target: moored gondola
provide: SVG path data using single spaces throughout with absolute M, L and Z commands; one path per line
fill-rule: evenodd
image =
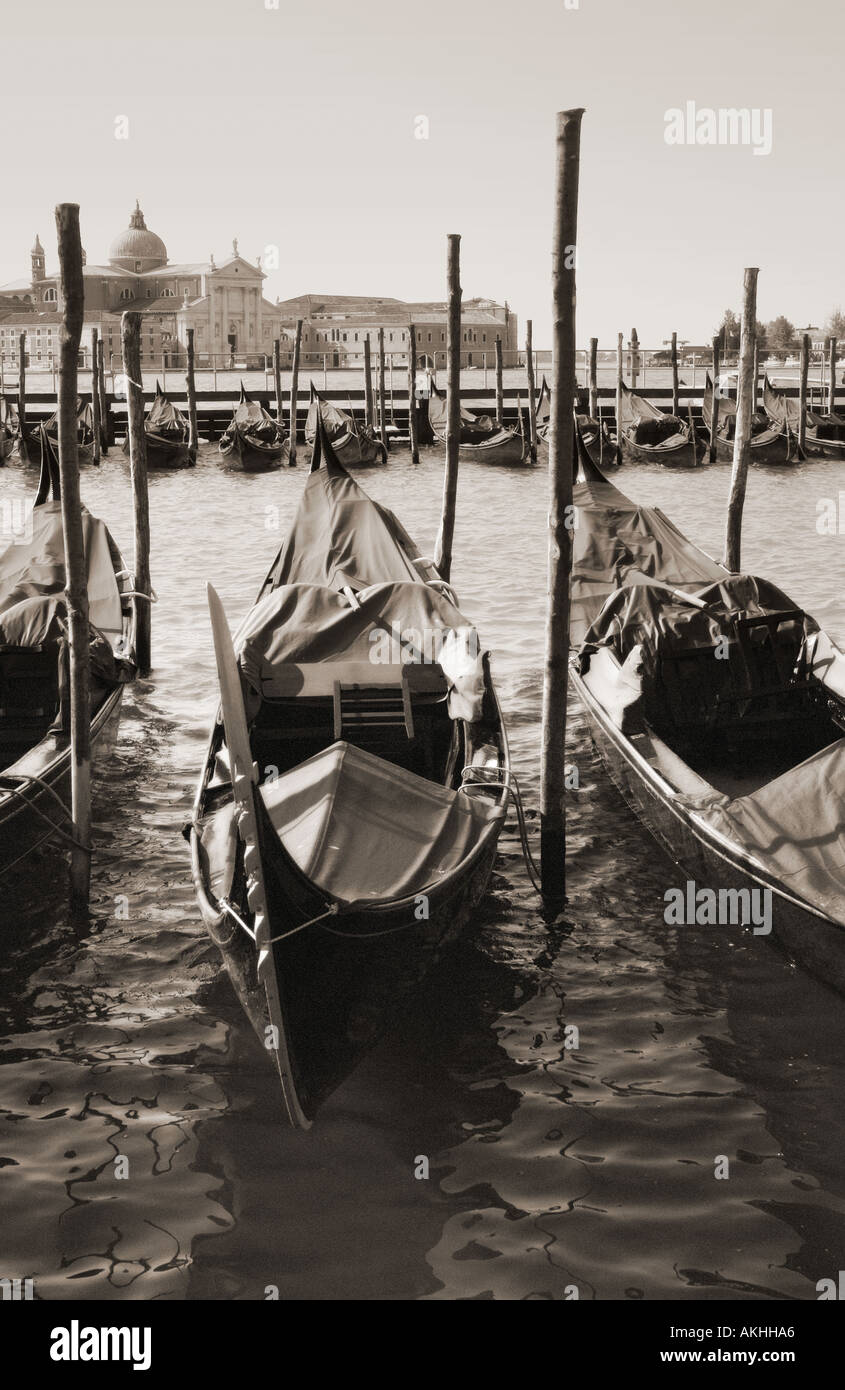
M 13 412 L 16 425 L 15 449 L 21 462 L 33 465 L 40 465 L 42 456 L 41 430 L 45 432 L 55 451 L 58 447 L 58 409 L 38 426 L 28 424 L 22 431 L 18 411 Z M 91 402 L 79 397 L 77 401 L 77 454 L 79 466 L 92 465 L 94 458 L 94 431 L 93 408 Z
M 40 845 L 49 842 L 58 849 L 68 844 L 72 826 L 68 806 L 71 758 L 69 712 L 64 549 L 58 467 L 52 443 L 41 428 L 42 470 L 37 497 L 23 535 L 16 536 L 0 555 L 0 875 L 11 870 Z M 118 720 L 124 683 L 134 675 L 135 600 L 123 559 L 105 525 L 83 508 L 82 519 L 87 564 L 91 641 L 91 740 L 95 755 Z
M 162 391 L 157 380 L 155 397 L 144 421 L 147 466 L 151 468 L 183 468 L 192 466 L 197 462 L 190 445 L 190 430 L 187 418 Z M 128 455 L 130 450 L 128 433 L 123 445 L 123 452 Z
M 786 421 L 780 424 L 773 423 L 764 412 L 757 411 L 753 417 L 749 447 L 749 462 L 756 465 L 781 465 L 794 461 L 794 438 Z M 736 432 L 737 409 L 736 400 L 720 394 L 718 404 L 717 426 L 715 443 L 717 461 L 732 462 Z M 702 400 L 702 421 L 708 437 L 705 447 L 709 447 L 709 435 L 713 413 L 714 386 L 708 372 L 706 377 L 705 390 Z
M 586 713 L 594 742 L 614 783 L 650 832 L 680 867 L 667 890 L 664 921 L 688 927 L 746 926 L 748 935 L 773 933 L 789 952 L 825 981 L 845 991 L 845 827 L 841 811 L 845 789 L 845 656 L 815 622 L 768 580 L 729 572 L 685 538 L 659 510 L 631 502 L 582 455 L 575 497 L 579 521 L 574 536 L 571 637 L 579 646 L 570 677 Z
M 239 402 L 234 412 L 232 421 L 219 441 L 218 449 L 223 458 L 246 471 L 253 472 L 267 471 L 280 468 L 289 455 L 289 440 L 283 428 L 261 405 L 248 396 L 241 381 Z
M 805 410 L 805 454 L 810 457 L 845 458 L 845 419 L 837 414 L 816 411 L 806 405 Z M 792 432 L 794 452 L 799 433 L 800 413 L 800 401 L 796 398 L 788 397 L 785 391 L 776 389 L 766 376 L 764 383 L 763 400 L 766 413 L 774 425 Z
M 584 446 L 592 460 L 601 467 L 617 467 L 619 462 L 619 452 L 604 421 L 594 419 L 581 407 L 585 404 L 579 391 L 575 418 Z M 544 445 L 548 444 L 550 430 L 551 394 L 545 376 L 542 380 L 536 408 L 537 433 L 539 442 Z
M 387 462 L 387 455 L 380 439 L 369 425 L 360 425 L 354 417 L 320 396 L 312 382 L 310 401 L 305 427 L 305 437 L 308 444 L 314 445 L 318 431 L 318 418 L 322 424 L 335 456 L 344 467 L 358 467 L 378 465 Z
M 669 467 L 691 468 L 701 463 L 704 455 L 704 448 L 687 421 L 673 415 L 665 414 L 638 392 L 621 382 L 620 401 L 620 419 L 617 423 L 617 437 L 623 459 L 632 462 L 653 462 Z
M 342 468 L 319 422 L 310 472 L 293 526 L 233 644 L 215 592 L 209 595 L 222 703 L 204 762 L 190 832 L 192 870 L 201 912 L 257 1035 L 275 1064 L 290 1124 L 307 1128 L 317 1109 L 389 1025 L 449 938 L 462 927 L 487 886 L 509 798 L 508 746 L 486 654 L 431 562 L 423 560 L 395 516 L 373 502 Z
M 461 405 L 459 455 L 462 460 L 494 465 L 525 466 L 532 464 L 527 438 L 518 431 L 498 426 L 489 415 L 478 416 Z M 435 437 L 445 443 L 447 436 L 447 396 L 439 391 L 432 380 L 428 405 L 428 418 Z

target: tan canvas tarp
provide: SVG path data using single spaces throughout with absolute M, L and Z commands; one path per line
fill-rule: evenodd
M 262 785 L 260 791 L 274 827 L 286 851 L 313 883 L 344 904 L 390 902 L 430 891 L 473 853 L 492 818 L 502 814 L 500 808 L 423 779 L 342 740 L 284 775 Z

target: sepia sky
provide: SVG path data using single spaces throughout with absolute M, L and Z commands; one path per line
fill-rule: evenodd
M 658 346 L 674 329 L 691 342 L 709 340 L 725 306 L 739 306 L 743 266 L 759 265 L 759 317 L 784 313 L 798 326 L 821 325 L 830 309 L 845 302 L 842 266 L 845 210 L 840 173 L 845 145 L 841 71 L 845 17 L 838 0 L 709 0 L 581 0 L 574 10 L 563 0 L 425 0 L 329 0 L 267 9 L 264 0 L 82 0 L 78 2 L 2 0 L 2 52 L 5 149 L 0 246 L 0 283 L 25 275 L 36 230 L 55 265 L 54 204 L 79 201 L 87 258 L 99 263 L 139 197 L 149 226 L 165 240 L 171 262 L 226 257 L 234 235 L 248 260 L 278 245 L 280 265 L 265 285 L 269 299 L 309 292 L 380 294 L 412 299 L 445 297 L 445 234 L 461 232 L 463 294 L 507 298 L 521 320 L 533 316 L 538 347 L 549 342 L 551 222 L 555 111 L 583 105 L 578 294 L 580 343 L 597 334 L 603 347 L 635 325 L 643 345 Z M 772 152 L 762 156 L 743 146 L 667 145 L 664 114 L 689 102 L 700 108 L 743 107 L 772 110 Z M 428 117 L 429 139 L 414 139 L 415 117 Z M 115 140 L 115 120 L 128 117 L 129 139 Z

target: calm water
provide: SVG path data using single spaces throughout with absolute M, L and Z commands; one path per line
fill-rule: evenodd
M 571 820 L 570 904 L 565 921 L 544 922 L 510 826 L 489 894 L 472 929 L 393 1032 L 334 1097 L 305 1136 L 283 1128 L 272 1072 L 238 1008 L 195 908 L 181 827 L 188 815 L 216 690 L 203 586 L 213 579 L 234 623 L 250 604 L 303 486 L 303 468 L 263 478 L 225 472 L 210 449 L 194 472 L 151 477 L 155 675 L 127 693 L 115 754 L 99 775 L 91 918 L 82 928 L 68 919 L 62 876 L 46 856 L 2 900 L 4 948 L 0 972 L 0 1276 L 32 1277 L 42 1299 L 262 1299 L 268 1286 L 297 1299 L 562 1299 L 571 1284 L 587 1299 L 815 1299 L 815 1282 L 845 1266 L 845 1003 L 794 966 L 763 938 L 737 940 L 729 930 L 677 931 L 662 926 L 663 895 L 674 871 L 623 806 L 592 756 L 579 710 L 572 711 L 571 754 L 582 780 Z M 492 650 L 518 774 L 530 808 L 536 806 L 545 570 L 545 476 L 462 466 L 454 580 L 463 606 Z M 746 509 L 746 566 L 768 574 L 842 639 L 845 635 L 845 541 L 816 535 L 816 502 L 845 488 L 845 469 L 822 461 L 793 472 L 753 472 Z M 644 467 L 619 474 L 628 492 L 659 505 L 708 550 L 720 551 L 728 469 L 719 467 L 684 476 Z M 400 515 L 424 551 L 434 546 L 443 463 L 433 450 L 416 471 L 402 454 L 364 484 Z M 131 555 L 128 464 L 113 452 L 98 475 L 84 474 L 84 496 Z M 0 472 L 0 498 L 23 494 L 35 477 L 12 467 Z M 730 1179 L 714 1179 L 716 1156 L 730 1158 Z M 564 1026 L 579 1028 L 579 1050 L 564 1048 Z M 429 1157 L 430 1179 L 414 1180 L 417 1156 Z

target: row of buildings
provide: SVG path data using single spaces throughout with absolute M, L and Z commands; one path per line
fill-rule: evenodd
M 103 340 L 106 362 L 120 363 L 120 316 L 128 308 L 142 314 L 142 365 L 150 369 L 184 363 L 188 328 L 193 328 L 197 365 L 244 368 L 261 367 L 272 355 L 274 339 L 281 340 L 283 366 L 289 365 L 297 320 L 303 319 L 301 358 L 303 366 L 355 367 L 364 361 L 364 343 L 368 338 L 375 352 L 379 329 L 384 331 L 385 351 L 407 357 L 410 324 L 415 324 L 420 365 L 443 365 L 446 343 L 446 303 L 438 302 L 407 303 L 397 299 L 348 296 L 308 295 L 273 303 L 263 296 L 264 270 L 241 256 L 236 239 L 226 259 L 171 265 L 164 241 L 146 226 L 143 212 L 137 203 L 127 228 L 112 241 L 106 264 L 84 264 L 85 318 L 80 359 L 83 366 L 90 365 L 93 328 Z M 57 270 L 48 273 L 44 249 L 37 236 L 30 255 L 30 277 L 0 287 L 0 363 L 16 371 L 21 333 L 25 334 L 26 363 L 29 369 L 48 368 L 58 359 L 62 291 Z M 506 364 L 518 361 L 517 321 L 509 307 L 487 299 L 469 299 L 462 305 L 462 359 L 465 366 L 482 365 L 487 354 L 492 364 L 497 335 L 502 341 Z

